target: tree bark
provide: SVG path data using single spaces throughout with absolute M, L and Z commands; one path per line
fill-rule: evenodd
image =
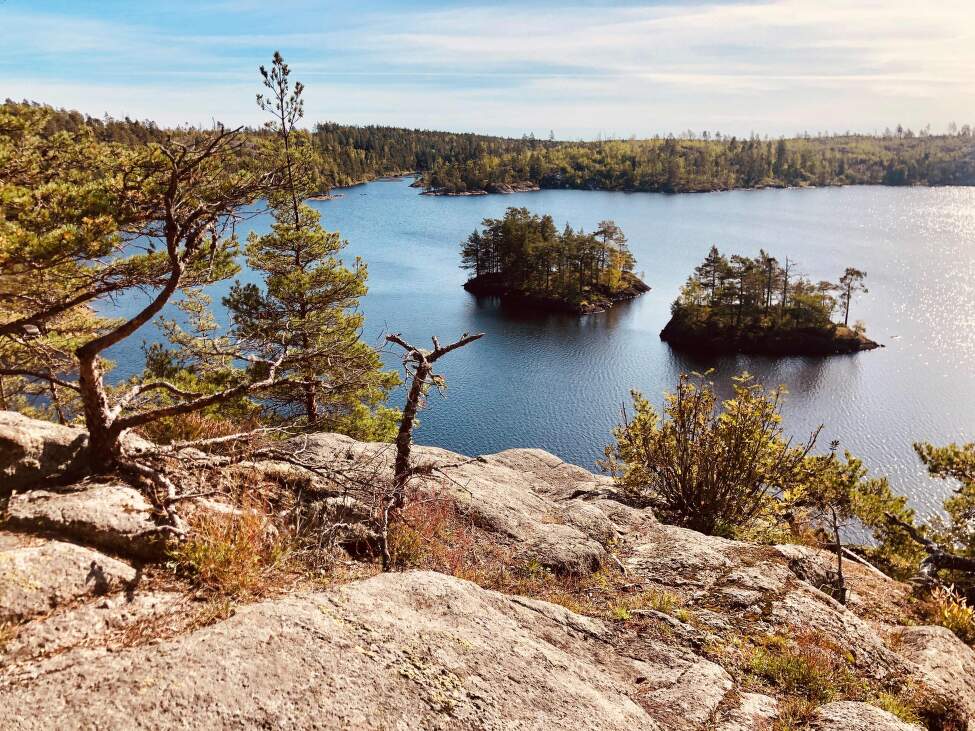
M 89 434 L 88 453 L 92 470 L 96 472 L 104 472 L 115 468 L 119 455 L 118 435 L 112 435 L 112 411 L 105 391 L 102 371 L 95 354 L 83 355 L 79 351 L 79 385 L 86 425 Z
M 937 581 L 936 574 L 937 570 L 950 570 L 975 574 L 975 557 L 959 556 L 944 548 L 931 539 L 925 536 L 913 525 L 888 512 L 885 516 L 888 522 L 901 528 L 916 542 L 924 548 L 928 555 L 922 561 L 920 567 L 920 574 L 926 581 Z
M 396 439 L 396 456 L 394 466 L 394 490 L 396 494 L 397 507 L 401 506 L 403 500 L 402 495 L 409 477 L 412 434 L 416 417 L 423 394 L 423 389 L 432 372 L 432 366 L 424 356 L 418 363 L 407 398 Z

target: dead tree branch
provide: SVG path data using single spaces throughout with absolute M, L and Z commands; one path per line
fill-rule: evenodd
M 417 413 L 430 386 L 443 388 L 443 379 L 433 374 L 433 366 L 442 357 L 483 337 L 483 333 L 471 334 L 465 333 L 459 340 L 442 347 L 437 337 L 432 337 L 433 351 L 427 351 L 416 347 L 403 339 L 400 334 L 390 334 L 385 340 L 404 349 L 403 363 L 404 369 L 412 378 L 395 443 L 396 447 L 393 488 L 383 507 L 381 535 L 383 571 L 389 570 L 391 562 L 388 546 L 388 532 L 390 520 L 394 512 L 402 508 L 405 500 L 406 485 L 413 473 L 410 463 L 413 430 Z
M 929 583 L 940 583 L 937 578 L 937 570 L 950 570 L 968 573 L 975 573 L 975 558 L 959 556 L 941 546 L 933 540 L 925 535 L 914 525 L 906 522 L 888 511 L 885 516 L 889 523 L 905 531 L 910 538 L 922 546 L 928 555 L 921 561 L 919 573 L 923 580 Z

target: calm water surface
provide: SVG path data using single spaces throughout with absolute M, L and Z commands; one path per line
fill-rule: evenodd
M 720 383 L 746 368 L 767 385 L 785 384 L 790 393 L 784 408 L 786 430 L 800 437 L 824 423 L 822 446 L 836 438 L 927 513 L 940 503 L 947 487 L 926 477 L 910 446 L 916 440 L 943 442 L 975 439 L 975 188 L 903 189 L 875 187 L 752 191 L 678 195 L 559 191 L 457 198 L 421 196 L 404 181 L 379 182 L 344 190 L 341 198 L 313 203 L 323 214 L 325 224 L 349 240 L 348 254 L 361 256 L 369 265 L 369 294 L 362 302 L 368 340 L 378 342 L 384 332 L 400 332 L 415 343 L 427 344 L 434 333 L 444 342 L 466 332 L 485 331 L 486 338 L 445 358 L 441 369 L 448 381 L 447 399 L 432 398 L 416 440 L 472 455 L 525 446 L 540 447 L 590 469 L 601 454 L 631 388 L 641 390 L 657 404 L 683 371 L 713 368 Z M 727 253 L 757 254 L 760 248 L 795 259 L 810 278 L 835 280 L 846 265 L 866 270 L 870 293 L 854 303 L 850 318 L 866 321 L 869 335 L 887 347 L 876 351 L 824 359 L 739 356 L 697 360 L 674 352 L 657 337 L 681 284 L 713 243 Z M 610 312 L 583 317 L 513 314 L 491 300 L 478 300 L 461 288 L 466 274 L 458 268 L 459 242 L 487 216 L 501 216 L 507 206 L 522 206 L 589 230 L 608 217 L 624 229 L 651 292 Z M 142 369 L 141 352 L 135 343 L 112 352 L 120 376 Z M 258 232 L 267 229 L 267 218 L 248 222 Z M 135 308 L 129 301 L 114 312 Z M 226 287 L 214 291 L 216 302 Z

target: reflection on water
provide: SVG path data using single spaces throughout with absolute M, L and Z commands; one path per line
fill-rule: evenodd
M 682 372 L 711 369 L 726 394 L 728 377 L 746 369 L 767 385 L 784 384 L 790 392 L 784 408 L 786 429 L 800 438 L 824 423 L 823 446 L 835 438 L 926 510 L 938 504 L 947 487 L 926 478 L 911 449 L 913 440 L 954 441 L 975 439 L 975 189 L 900 189 L 865 187 L 804 190 L 741 191 L 677 196 L 566 191 L 455 198 L 420 196 L 404 182 L 382 182 L 356 188 L 358 194 L 314 203 L 329 228 L 340 230 L 350 243 L 348 252 L 368 261 L 370 292 L 363 302 L 367 340 L 378 341 L 384 331 L 402 332 L 412 342 L 427 342 L 434 333 L 445 341 L 466 332 L 484 331 L 488 337 L 443 361 L 449 389 L 446 400 L 431 399 L 431 409 L 423 414 L 417 440 L 474 455 L 519 446 L 542 447 L 589 468 L 600 455 L 630 389 L 639 389 L 657 404 Z M 755 255 L 760 248 L 794 259 L 811 279 L 835 279 L 846 265 L 867 270 L 870 294 L 854 304 L 852 318 L 866 320 L 870 336 L 888 347 L 867 353 L 829 358 L 696 357 L 674 352 L 658 338 L 680 285 L 713 243 L 725 251 Z M 512 204 L 552 214 L 557 222 L 592 229 L 601 219 L 614 218 L 624 230 L 652 292 L 608 312 L 583 317 L 509 309 L 490 298 L 477 299 L 461 288 L 465 275 L 459 268 L 458 245 L 484 216 L 499 217 Z M 142 367 L 138 345 L 127 343 L 111 352 L 119 364 L 117 377 Z M 258 230 L 268 227 L 266 218 L 250 222 Z M 229 285 L 213 290 L 215 303 Z M 387 365 L 398 367 L 398 358 L 390 354 Z M 117 312 L 135 305 L 122 302 Z

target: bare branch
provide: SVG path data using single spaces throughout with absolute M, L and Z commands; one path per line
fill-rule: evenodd
M 910 538 L 922 546 L 929 555 L 921 561 L 920 573 L 923 578 L 930 581 L 937 581 L 935 573 L 939 570 L 951 570 L 969 573 L 975 572 L 975 558 L 959 556 L 944 548 L 934 541 L 921 533 L 916 526 L 903 520 L 891 512 L 885 512 L 885 517 L 889 523 L 900 528 L 906 532 Z
M 65 381 L 50 374 L 26 369 L 0 369 L 0 376 L 18 376 L 41 379 L 59 386 L 79 392 L 80 388 L 77 384 Z

